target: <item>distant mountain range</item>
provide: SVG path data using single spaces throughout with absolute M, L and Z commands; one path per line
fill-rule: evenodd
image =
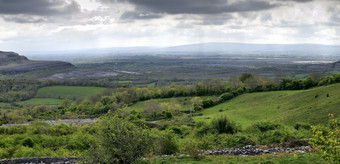
M 322 55 L 325 53 L 330 54 L 340 54 L 340 46 L 334 46 L 315 44 L 255 44 L 233 43 L 198 43 L 200 44 L 195 44 L 179 46 L 170 47 L 162 49 L 162 51 L 171 52 L 209 52 L 232 53 L 250 53 L 248 54 L 257 53 L 277 53 L 284 54 L 282 53 L 289 54 L 294 53 L 302 55 L 313 55 L 317 54 Z
M 44 52 L 32 51 L 20 52 L 30 58 L 38 60 L 64 60 L 68 61 L 81 60 L 90 60 L 102 58 L 109 58 L 113 56 L 142 55 L 156 55 L 160 54 L 165 55 L 226 55 L 230 54 L 235 55 L 235 54 L 240 55 L 297 55 L 306 56 L 325 55 L 340 56 L 340 46 L 335 46 L 316 44 L 256 44 L 234 43 L 201 43 L 197 44 L 193 44 L 177 46 L 167 47 L 116 47 L 110 48 L 88 49 L 79 50 L 57 51 Z

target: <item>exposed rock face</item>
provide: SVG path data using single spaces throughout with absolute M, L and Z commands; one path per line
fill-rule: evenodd
M 26 57 L 18 55 L 17 53 L 9 52 L 4 52 L 0 51 L 0 74 L 7 75 L 12 75 L 30 72 L 40 71 L 59 72 L 65 71 L 74 70 L 76 67 L 70 63 L 58 61 L 31 61 L 26 58 Z
M 25 57 L 13 52 L 6 52 L 0 51 L 0 66 L 3 66 L 13 64 L 18 64 L 30 61 Z

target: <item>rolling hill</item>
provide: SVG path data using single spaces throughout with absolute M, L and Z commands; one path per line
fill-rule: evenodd
M 328 121 L 328 113 L 332 113 L 339 118 L 340 112 L 340 84 L 336 84 L 332 85 L 319 87 L 307 90 L 291 91 L 281 91 L 265 92 L 244 94 L 224 103 L 218 105 L 204 110 L 202 112 L 202 116 L 193 117 L 195 121 L 209 121 L 218 116 L 224 115 L 245 127 L 249 126 L 253 123 L 259 121 L 270 121 L 279 122 L 290 125 L 294 125 L 297 123 L 320 124 L 326 124 Z

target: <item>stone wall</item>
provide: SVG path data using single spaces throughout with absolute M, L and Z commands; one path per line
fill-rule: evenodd
M 37 158 L 33 157 L 31 158 L 24 158 L 8 159 L 4 159 L 0 160 L 0 164 L 27 164 L 25 163 L 32 164 L 76 164 L 78 159 L 80 158 L 43 158 L 45 157 Z

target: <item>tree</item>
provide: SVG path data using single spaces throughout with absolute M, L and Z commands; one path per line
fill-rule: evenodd
M 87 161 L 91 163 L 132 163 L 142 157 L 151 150 L 152 144 L 152 137 L 148 134 L 150 134 L 149 129 L 146 129 L 146 127 L 139 127 L 125 119 L 122 115 L 123 110 L 119 110 L 113 113 L 110 112 L 99 120 L 98 125 L 99 131 L 97 135 L 97 142 L 92 144 L 87 157 Z
M 191 99 L 191 104 L 193 108 L 195 111 L 199 111 L 203 109 L 203 104 L 202 99 L 198 97 L 195 97 Z
M 64 108 L 69 108 L 71 105 L 71 101 L 69 99 L 65 99 L 60 105 L 61 106 Z
M 157 114 L 160 113 L 161 113 L 161 109 L 159 105 L 156 101 L 152 100 L 150 101 L 148 103 L 147 102 L 145 106 L 146 106 L 144 110 L 144 113 L 149 115 L 154 119 L 158 118 L 157 117 Z
M 322 154 L 322 158 L 327 161 L 331 163 L 340 163 L 340 128 L 339 128 L 337 119 L 335 119 L 333 114 L 329 114 L 329 118 L 331 119 L 331 127 L 327 133 L 329 134 L 324 134 L 322 131 L 317 128 L 313 126 L 312 127 L 313 136 L 310 140 L 310 142 L 316 150 L 320 152 Z

